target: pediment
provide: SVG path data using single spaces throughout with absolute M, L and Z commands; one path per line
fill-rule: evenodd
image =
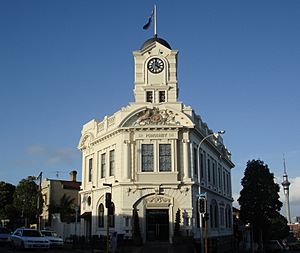
M 121 127 L 132 127 L 155 126 L 180 126 L 193 127 L 194 125 L 188 116 L 181 112 L 168 108 L 163 108 L 155 107 L 151 108 L 145 107 L 131 114 L 125 119 L 121 125 Z

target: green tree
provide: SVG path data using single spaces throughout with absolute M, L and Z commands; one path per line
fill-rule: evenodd
M 289 226 L 286 224 L 288 223 L 285 217 L 278 213 L 276 217 L 272 219 L 271 224 L 269 230 L 269 239 L 283 239 L 289 236 Z
M 74 204 L 75 199 L 70 197 L 65 194 L 64 194 L 60 200 L 60 206 L 59 204 L 60 209 L 61 221 L 64 222 L 70 223 L 75 221 L 75 211 L 74 207 L 75 203 Z
M 241 182 L 243 188 L 240 193 L 238 201 L 240 205 L 240 219 L 246 223 L 250 223 L 254 229 L 254 237 L 259 244 L 262 251 L 263 239 L 269 237 L 268 233 L 273 219 L 277 217 L 282 204 L 279 200 L 279 195 L 278 193 L 280 189 L 279 185 L 274 182 L 274 175 L 270 171 L 267 165 L 261 160 L 253 160 L 247 162 L 247 166 L 244 173 L 244 176 Z
M 14 194 L 14 206 L 18 212 L 19 213 L 21 214 L 21 218 L 25 221 L 24 222 L 23 224 L 27 227 L 31 224 L 37 223 L 37 218 L 40 213 L 41 213 L 42 209 L 42 199 L 41 194 L 40 194 L 38 185 L 35 182 L 36 178 L 32 176 L 30 176 L 25 179 L 21 180 L 17 186 L 15 191 Z M 39 197 L 40 199 L 40 208 L 41 209 L 37 210 L 37 202 Z
M 74 204 L 75 199 L 65 194 L 61 197 L 59 203 L 50 203 L 49 210 L 50 214 L 59 213 L 62 222 L 70 223 L 71 222 L 75 222 L 76 217 L 75 206 L 75 202 Z
M 13 196 L 16 187 L 13 185 L 12 184 L 1 181 L 0 184 L 0 219 L 9 219 L 10 217 L 9 213 L 7 213 L 6 206 L 11 205 L 13 202 Z

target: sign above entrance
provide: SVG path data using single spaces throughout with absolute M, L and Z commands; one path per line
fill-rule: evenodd
M 178 132 L 176 131 L 154 131 L 148 132 L 144 131 L 146 132 L 136 132 L 135 135 L 135 139 L 177 139 L 178 137 Z

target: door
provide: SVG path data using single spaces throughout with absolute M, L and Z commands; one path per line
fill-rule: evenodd
M 168 241 L 169 239 L 169 218 L 168 209 L 147 209 L 146 212 L 146 237 L 147 241 Z

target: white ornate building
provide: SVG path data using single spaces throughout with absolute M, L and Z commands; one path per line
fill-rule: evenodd
M 180 229 L 181 234 L 199 237 L 200 231 L 199 215 L 197 209 L 197 201 L 199 189 L 198 177 L 201 182 L 201 193 L 207 193 L 209 218 L 208 237 L 213 238 L 228 238 L 233 235 L 232 222 L 232 212 L 231 169 L 235 166 L 231 161 L 230 152 L 225 148 L 221 136 L 214 135 L 212 131 L 191 108 L 178 101 L 177 62 L 178 50 L 172 50 L 170 45 L 164 40 L 155 36 L 143 44 L 140 50 L 133 52 L 134 60 L 134 93 L 135 101 L 110 116 L 106 116 L 102 121 L 92 120 L 83 126 L 80 142 L 78 147 L 82 153 L 81 217 L 83 217 L 81 227 L 83 235 L 106 235 L 106 222 L 105 193 L 112 191 L 112 199 L 114 203 L 114 214 L 111 219 L 110 230 L 123 234 L 130 239 L 132 235 L 134 209 L 138 212 L 140 229 L 143 241 L 163 240 L 172 242 L 176 213 L 179 208 L 181 219 Z M 212 136 L 204 141 L 198 149 L 199 143 L 208 135 Z M 102 183 L 112 184 L 111 188 Z

